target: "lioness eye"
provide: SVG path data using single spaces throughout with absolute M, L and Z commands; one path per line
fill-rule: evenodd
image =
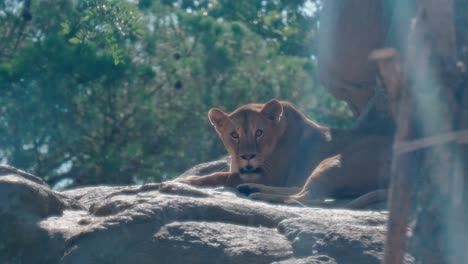
M 237 139 L 239 138 L 239 136 L 237 132 L 232 132 L 231 135 L 232 138 Z
M 258 129 L 255 134 L 256 137 L 259 137 L 263 135 L 263 131 L 259 129 Z

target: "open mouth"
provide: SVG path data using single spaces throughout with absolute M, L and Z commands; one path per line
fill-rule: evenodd
M 259 174 L 263 171 L 262 168 L 258 167 L 259 168 L 242 168 L 238 171 L 242 174 Z

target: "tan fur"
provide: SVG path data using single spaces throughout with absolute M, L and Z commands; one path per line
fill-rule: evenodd
M 335 198 L 356 197 L 386 187 L 388 183 L 387 174 L 391 143 L 391 139 L 383 136 L 369 136 L 355 130 L 342 130 L 321 126 L 308 119 L 289 102 L 273 100 L 265 104 L 250 104 L 240 107 L 229 115 L 218 109 L 210 110 L 209 117 L 232 159 L 229 172 L 220 172 L 205 176 L 194 176 L 179 180 L 186 183 L 203 186 L 237 186 L 240 191 L 249 194 L 251 198 L 273 202 L 313 205 L 322 205 L 325 198 Z

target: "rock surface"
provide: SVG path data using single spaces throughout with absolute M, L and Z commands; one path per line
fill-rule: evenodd
M 173 182 L 135 186 L 110 187 L 106 186 L 82 188 L 59 193 L 51 190 L 47 185 L 37 183 L 20 175 L 8 174 L 0 177 L 0 263 L 222 263 L 379 263 L 382 258 L 387 213 L 383 211 L 355 211 L 335 209 L 306 208 L 268 204 L 249 200 L 227 189 L 199 189 Z
M 375 64 L 369 59 L 369 55 L 373 50 L 384 47 L 389 44 L 388 31 L 389 26 L 386 19 L 385 5 L 382 1 L 366 0 L 349 0 L 345 1 L 335 0 L 329 0 L 322 3 L 320 24 L 317 41 L 318 47 L 318 76 L 324 87 L 336 98 L 347 102 L 355 116 L 359 116 L 365 108 L 374 93 L 375 82 L 377 73 Z
M 230 158 L 231 157 L 227 156 L 223 158 L 222 159 L 204 163 L 202 163 L 191 168 L 180 175 L 179 177 L 184 177 L 196 175 L 207 175 L 215 172 L 228 171 L 229 171 Z

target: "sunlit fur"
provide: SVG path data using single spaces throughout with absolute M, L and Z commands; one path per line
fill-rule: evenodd
M 231 172 L 239 173 L 242 180 L 246 182 L 272 182 L 267 176 L 271 174 L 271 168 L 274 161 L 272 154 L 276 147 L 278 142 L 285 130 L 285 123 L 282 118 L 283 116 L 283 108 L 277 100 L 266 105 L 260 104 L 250 104 L 239 108 L 235 111 L 228 115 L 218 109 L 210 110 L 209 117 L 215 128 L 222 140 L 228 152 L 231 156 Z M 233 132 L 237 134 L 237 138 L 232 137 Z M 245 159 L 246 156 L 255 156 L 250 159 Z M 261 133 L 256 132 L 261 131 Z

